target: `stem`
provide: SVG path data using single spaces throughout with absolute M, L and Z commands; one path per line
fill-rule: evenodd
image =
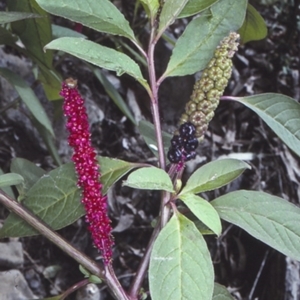
M 63 300 L 67 297 L 72 293 L 79 289 L 80 288 L 88 284 L 89 284 L 89 279 L 86 279 L 82 281 L 75 284 L 68 289 L 63 293 L 59 299 L 62 300 Z
M 35 216 L 18 202 L 11 198 L 7 195 L 0 189 L 0 202 L 5 206 L 11 211 L 23 219 L 37 231 L 43 235 L 85 268 L 86 269 L 93 274 L 104 280 L 117 300 L 128 300 L 130 299 L 125 293 L 117 279 L 110 269 L 108 273 L 108 267 L 105 268 L 105 270 L 98 264 L 83 253 L 76 249 L 63 238 L 42 221 Z
M 156 78 L 154 60 L 154 51 L 155 47 L 154 36 L 155 31 L 156 30 L 152 29 L 151 34 L 147 59 L 149 68 L 149 79 L 152 92 L 151 99 L 151 108 L 155 130 L 155 133 L 157 142 L 159 158 L 159 164 L 160 168 L 165 169 L 166 165 L 165 164 L 165 158 L 162 138 L 161 129 L 160 117 L 159 113 L 158 100 L 158 85 L 156 82 Z

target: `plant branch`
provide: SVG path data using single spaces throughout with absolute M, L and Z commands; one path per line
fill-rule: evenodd
M 79 251 L 42 221 L 35 216 L 27 209 L 19 203 L 7 195 L 0 189 L 0 202 L 11 211 L 20 217 L 30 225 L 37 231 L 48 239 L 80 264 L 86 269 L 93 274 L 104 280 L 117 300 L 129 300 L 128 296 L 125 293 L 116 277 L 111 272 L 107 272 L 107 266 L 105 270 L 98 264 L 83 253 Z

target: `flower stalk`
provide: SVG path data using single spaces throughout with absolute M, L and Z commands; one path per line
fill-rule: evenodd
M 94 244 L 102 254 L 105 266 L 111 264 L 112 260 L 112 251 L 113 239 L 111 233 L 111 223 L 107 213 L 107 197 L 102 194 L 102 185 L 100 181 L 100 171 L 97 162 L 95 149 L 92 147 L 89 128 L 88 118 L 84 104 L 84 101 L 80 95 L 77 86 L 77 81 L 69 77 L 63 84 L 60 94 L 64 99 L 64 103 L 63 107 L 64 113 L 67 118 L 66 128 L 69 132 L 68 144 L 75 150 L 72 158 L 78 178 L 78 185 L 82 190 L 82 202 L 86 211 L 86 221 L 89 225 L 88 229 L 91 233 Z

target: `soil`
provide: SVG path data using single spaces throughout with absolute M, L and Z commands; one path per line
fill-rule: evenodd
M 226 101 L 221 102 L 204 140 L 198 150 L 198 159 L 188 165 L 185 177 L 197 167 L 218 157 L 231 155 L 237 158 L 244 154 L 252 169 L 245 172 L 242 177 L 226 187 L 203 195 L 210 200 L 221 194 L 238 189 L 261 190 L 284 198 L 299 205 L 299 160 L 254 113 L 240 104 Z M 234 72 L 224 95 L 245 96 L 268 92 L 282 93 L 299 101 L 300 91 L 299 71 L 300 35 L 299 1 L 257 1 L 253 3 L 265 19 L 269 30 L 268 37 L 260 42 L 251 42 L 241 46 L 234 60 Z M 224 234 L 217 240 L 213 237 L 206 238 L 215 264 L 216 281 L 226 286 L 237 299 L 281 300 L 288 299 L 286 295 L 286 260 L 284 256 L 236 227 L 224 222 L 223 227 Z M 114 157 L 130 161 L 156 162 L 136 127 L 126 118 L 109 98 L 100 83 L 91 73 L 84 63 L 74 57 L 64 56 L 56 60 L 56 67 L 64 78 L 71 76 L 78 79 L 80 90 L 87 103 L 92 132 L 92 139 L 99 155 Z M 118 226 L 115 233 L 114 266 L 122 284 L 128 287 L 142 256 L 152 231 L 151 223 L 157 216 L 159 209 L 159 194 L 155 192 L 138 191 L 123 187 L 118 182 L 110 192 L 110 216 L 114 227 Z M 22 271 L 34 293 L 42 298 L 64 290 L 83 279 L 76 263 L 55 246 L 42 237 L 21 238 L 24 247 L 25 261 Z M 55 163 L 26 115 L 26 109 L 22 104 L 8 110 L 3 109 L 16 95 L 12 93 L 8 99 L 0 99 L 0 168 L 5 172 L 9 171 L 10 162 L 15 157 L 23 157 L 48 170 L 55 168 Z M 161 86 L 160 94 L 163 129 L 172 133 L 192 89 L 195 77 L 190 76 L 182 78 L 170 78 Z M 136 116 L 151 120 L 151 115 L 146 94 L 139 85 L 126 75 L 117 78 L 114 74 L 108 74 L 124 98 L 128 100 L 128 95 L 132 95 L 138 105 L 135 111 Z M 93 258 L 99 259 L 99 255 L 93 247 L 83 219 L 61 230 L 60 234 Z M 53 119 L 57 136 L 57 147 L 64 162 L 70 161 L 71 152 L 66 143 L 62 116 L 56 117 L 56 112 L 61 103 L 50 104 L 43 100 L 48 113 Z M 14 52 L 8 47 L 3 47 L 3 54 L 13 58 L 15 68 L 21 70 L 29 83 L 33 81 L 30 61 Z M 159 73 L 167 61 L 169 51 L 165 43 L 161 42 L 158 47 L 156 58 Z M 110 46 L 115 46 L 116 41 L 85 28 L 83 33 L 93 40 L 97 39 Z M 45 279 L 41 270 L 56 265 L 61 266 L 61 272 L 52 280 Z M 120 5 L 127 19 L 131 19 L 134 7 L 132 1 L 126 0 Z M 172 25 L 170 33 L 178 34 L 185 22 L 180 20 Z M 103 299 L 113 299 L 102 285 Z M 6 209 L 1 208 L 0 217 L 3 221 L 8 213 Z M 63 20 L 54 18 L 56 24 L 73 25 Z M 44 99 L 41 89 L 35 91 Z M 8 89 L 2 85 L 2 94 Z

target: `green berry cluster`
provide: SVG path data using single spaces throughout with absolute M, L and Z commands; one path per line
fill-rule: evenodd
M 190 100 L 186 105 L 185 112 L 180 119 L 180 125 L 189 122 L 195 126 L 196 130 L 195 136 L 200 140 L 203 139 L 209 123 L 214 115 L 214 112 L 218 105 L 220 97 L 224 92 L 230 78 L 232 70 L 232 57 L 237 50 L 238 44 L 239 34 L 232 32 L 221 41 L 215 52 L 213 57 L 206 68 L 203 72 L 201 77 L 195 84 Z

